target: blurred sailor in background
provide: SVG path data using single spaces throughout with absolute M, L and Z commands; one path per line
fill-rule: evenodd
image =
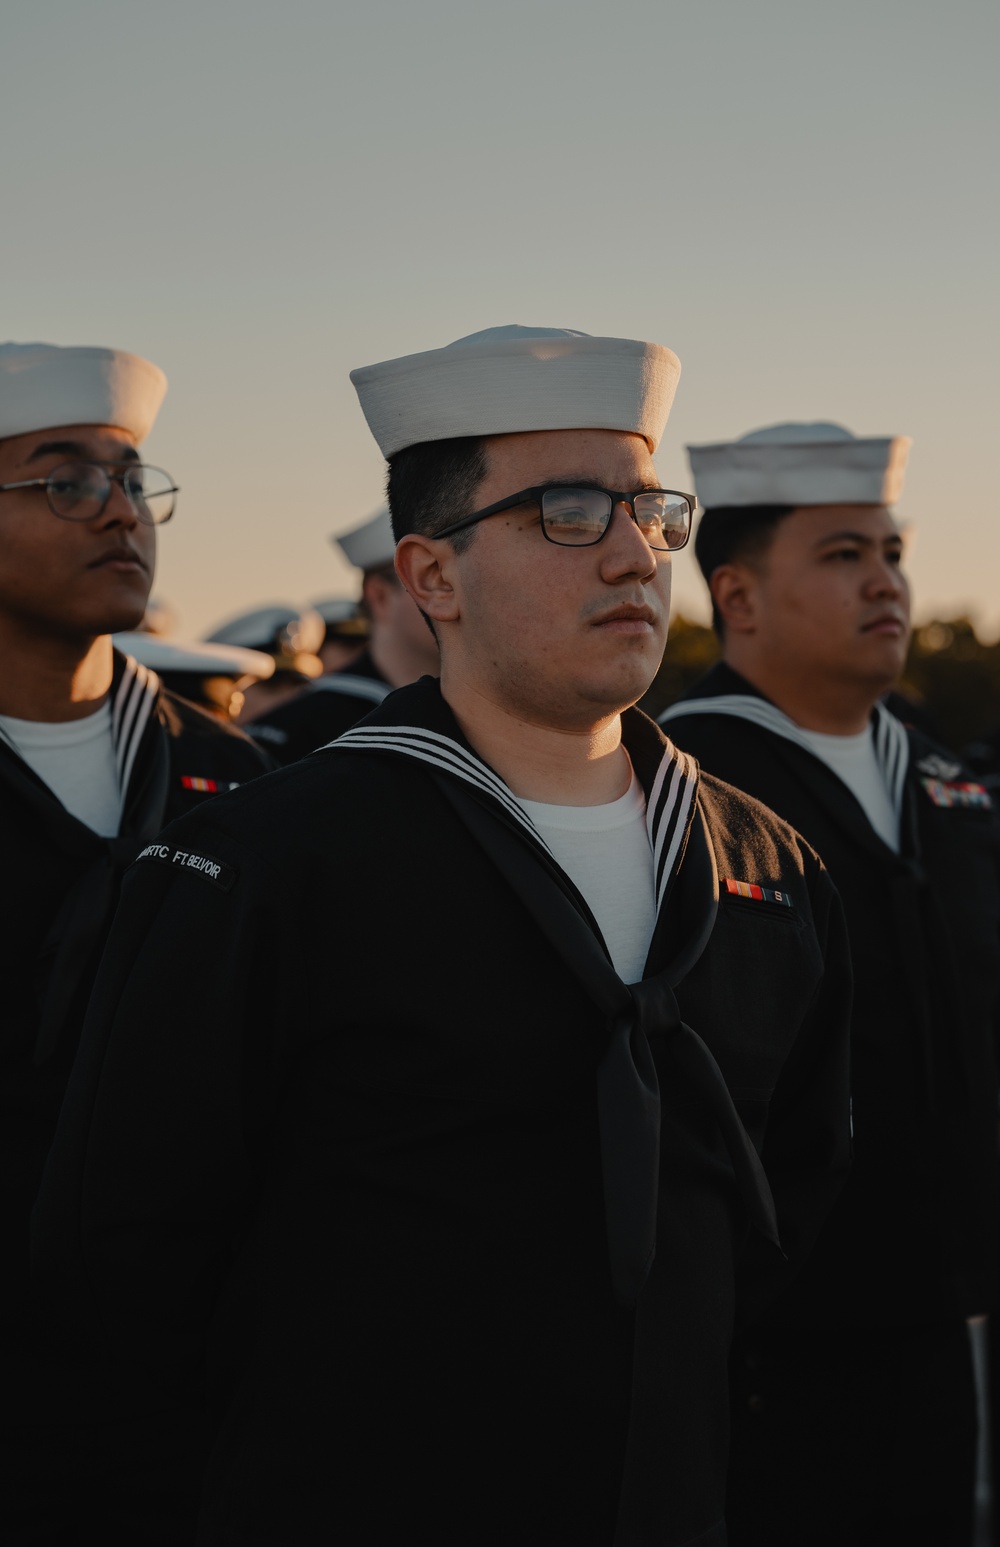
M 362 599 L 371 624 L 367 647 L 346 667 L 317 679 L 304 693 L 256 720 L 252 733 L 282 764 L 292 762 L 341 735 L 363 717 L 394 688 L 407 685 L 424 675 L 436 676 L 441 668 L 435 637 L 397 577 L 393 564 L 395 545 L 388 508 L 383 508 L 359 527 L 332 539 L 348 561 L 362 571 Z
M 173 514 L 177 489 L 167 472 L 143 465 L 138 448 L 152 426 L 168 384 L 161 370 L 142 358 L 113 349 L 0 344 L 0 787 L 0 831 L 7 905 L 0 940 L 0 974 L 4 987 L 4 1035 L 0 1057 L 0 1171 L 3 1203 L 0 1236 L 5 1265 L 0 1296 L 5 1428 L 13 1417 L 29 1438 L 13 1464 L 24 1485 L 30 1487 L 32 1423 L 47 1418 L 46 1380 L 22 1358 L 29 1214 L 75 1052 L 83 1009 L 116 903 L 121 873 L 167 821 L 264 771 L 267 759 L 249 739 L 163 691 L 154 673 L 113 648 L 111 633 L 136 627 L 143 615 L 154 571 L 157 527 Z M 16 1497 L 11 1481 L 3 1498 Z
M 724 660 L 660 720 L 702 767 L 758 797 L 794 826 L 822 855 L 845 905 L 856 977 L 852 1037 L 855 1163 L 850 1181 L 800 1278 L 735 1351 L 732 1372 L 734 1440 L 728 1511 L 733 1547 L 809 1547 L 925 1542 L 954 1547 L 970 1540 L 975 1434 L 974 1390 L 965 1318 L 989 1309 L 994 1283 L 997 1081 L 993 1043 L 1000 1009 L 1000 885 L 995 817 L 989 796 L 951 754 L 891 715 L 878 700 L 899 676 L 906 658 L 911 612 L 901 533 L 890 508 L 900 495 L 910 441 L 903 437 L 858 439 L 835 424 L 782 424 L 729 443 L 689 448 L 698 498 L 706 506 L 695 544 L 709 588 Z
M 325 673 L 331 673 L 347 669 L 363 653 L 371 631 L 370 617 L 361 599 L 355 600 L 343 597 L 329 597 L 312 602 L 312 607 L 323 619 L 326 631 L 318 653 Z
M 144 666 L 154 670 L 163 686 L 173 694 L 226 721 L 238 721 L 244 709 L 247 694 L 255 684 L 268 681 L 275 672 L 275 659 L 270 653 L 219 643 L 176 641 L 143 629 L 113 636 L 115 647 Z
M 272 672 L 258 677 L 245 691 L 243 705 L 235 718 L 242 727 L 252 726 L 255 739 L 258 720 L 296 696 L 324 670 L 319 655 L 325 632 L 325 624 L 319 613 L 312 609 L 300 609 L 287 604 L 272 604 L 239 614 L 206 636 L 206 642 L 233 646 L 269 655 L 273 663 Z

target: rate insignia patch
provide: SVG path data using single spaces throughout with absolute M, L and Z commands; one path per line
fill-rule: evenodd
M 993 802 L 987 789 L 981 783 L 942 780 L 933 778 L 922 778 L 921 783 L 935 805 L 942 808 L 957 808 L 992 810 Z
M 918 770 L 934 779 L 945 781 L 953 781 L 962 771 L 962 764 L 937 754 L 929 754 L 920 760 L 917 765 Z
M 793 906 L 791 899 L 786 892 L 765 888 L 753 883 L 749 883 L 732 879 L 724 879 L 722 884 L 727 894 L 757 901 L 763 901 L 776 904 L 788 908 Z
M 225 891 L 230 890 L 237 878 L 238 871 L 232 866 L 210 855 L 193 851 L 186 851 L 161 843 L 151 843 L 137 855 L 136 862 L 149 861 L 176 867 L 198 876 Z

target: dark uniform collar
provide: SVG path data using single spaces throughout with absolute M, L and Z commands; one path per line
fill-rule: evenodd
M 680 702 L 692 699 L 698 699 L 731 694 L 741 694 L 755 696 L 769 702 L 764 694 L 749 681 L 724 661 L 720 661 L 688 692 Z
M 660 725 L 669 724 L 672 720 L 701 714 L 728 715 L 748 722 L 797 746 L 841 782 L 816 751 L 804 730 L 756 687 L 723 661 L 717 665 L 682 699 L 667 709 L 660 717 Z M 909 739 L 906 727 L 880 702 L 873 707 L 870 720 L 875 752 L 894 809 L 899 817 L 903 809 L 910 756 Z
M 439 679 L 427 676 L 390 694 L 362 723 L 348 731 L 322 752 L 357 750 L 405 755 L 465 782 L 499 807 L 507 820 L 551 859 L 547 845 L 505 782 L 469 744 L 441 693 Z M 636 708 L 622 714 L 622 739 L 645 794 L 647 827 L 654 856 L 657 906 L 664 900 L 682 858 L 697 804 L 698 766 L 694 758 L 677 750 L 654 722 Z
M 137 794 L 149 785 L 149 758 L 139 756 L 152 722 L 156 721 L 160 704 L 160 682 L 156 674 L 115 649 L 113 653 L 113 671 L 110 691 L 111 725 L 123 812 L 127 817 L 135 814 Z M 55 823 L 69 847 L 89 851 L 113 841 L 102 839 L 64 808 L 56 796 L 20 755 L 16 747 L 0 738 L 0 771 L 45 821 L 49 829 Z

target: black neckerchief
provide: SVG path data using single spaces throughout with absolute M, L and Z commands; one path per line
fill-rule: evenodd
M 713 849 L 699 799 L 696 761 L 677 750 L 647 717 L 633 709 L 622 715 L 623 740 L 645 793 L 659 916 L 675 888 L 684 892 L 686 934 L 668 965 L 635 984 L 627 986 L 616 974 L 593 914 L 502 779 L 474 751 L 461 732 L 434 678 L 395 692 L 365 720 L 316 755 L 366 753 L 407 757 L 424 765 L 456 814 L 509 883 L 546 938 L 603 1014 L 609 1035 L 596 1074 L 606 1221 L 614 1289 L 621 1304 L 633 1309 L 655 1253 L 659 1157 L 660 1101 L 658 1079 L 648 1039 L 667 1038 L 674 1063 L 711 1103 L 751 1220 L 777 1245 L 774 1205 L 762 1165 L 739 1118 L 713 1054 L 699 1036 L 682 1022 L 674 991 L 708 945 L 718 906 L 718 880 Z

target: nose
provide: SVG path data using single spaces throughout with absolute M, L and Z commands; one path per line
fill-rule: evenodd
M 603 578 L 610 580 L 632 578 L 648 581 L 655 576 L 660 563 L 669 559 L 666 553 L 661 554 L 652 549 L 635 521 L 630 506 L 619 502 L 613 510 L 609 529 L 600 545 Z
M 891 561 L 888 557 L 880 556 L 876 561 L 874 568 L 867 579 L 866 588 L 869 595 L 874 598 L 897 598 L 907 593 L 907 581 L 898 563 Z
M 96 524 L 100 530 L 112 530 L 119 527 L 130 531 L 140 523 L 130 496 L 126 492 L 123 471 L 111 475 L 111 489 L 106 505 Z

